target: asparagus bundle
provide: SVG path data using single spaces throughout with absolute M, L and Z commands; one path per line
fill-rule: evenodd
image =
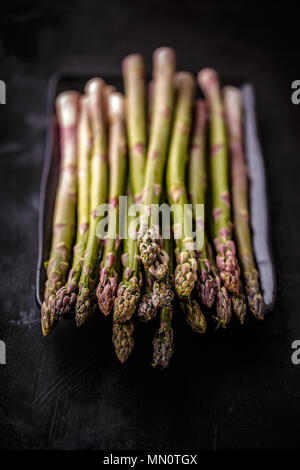
M 197 278 L 197 263 L 194 248 L 192 229 L 192 215 L 188 209 L 188 200 L 185 185 L 185 167 L 187 159 L 188 141 L 190 132 L 192 115 L 192 107 L 195 88 L 194 79 L 192 75 L 186 72 L 181 72 L 176 75 L 176 85 L 178 94 L 167 166 L 167 188 L 169 204 L 174 206 L 174 210 L 172 211 L 174 236 L 176 244 L 176 258 L 177 264 L 174 275 L 175 279 L 175 290 L 180 299 L 189 299 Z
M 234 225 L 240 262 L 242 267 L 246 294 L 249 307 L 254 316 L 258 319 L 264 319 L 264 311 L 263 299 L 260 290 L 258 278 L 258 273 L 255 264 L 251 239 L 251 233 L 249 225 L 248 200 L 248 187 L 247 172 L 243 150 L 242 133 L 242 111 L 241 94 L 240 90 L 234 87 L 224 87 L 224 97 L 227 125 L 230 141 L 231 165 L 231 174 L 233 205 Z
M 68 282 L 57 291 L 56 298 L 56 315 L 59 316 L 69 313 L 75 305 L 79 279 L 80 279 L 82 263 L 87 242 L 89 225 L 89 173 L 91 141 L 91 137 L 88 110 L 88 97 L 83 95 L 80 99 L 80 113 L 78 127 L 78 194 L 77 217 L 77 228 L 76 243 L 73 250 L 74 254 L 72 266 L 68 276 Z
M 96 307 L 96 297 L 95 290 L 97 275 L 99 252 L 99 241 L 96 234 L 97 226 L 101 218 L 97 212 L 97 208 L 102 204 L 106 203 L 107 191 L 107 148 L 106 137 L 104 94 L 105 82 L 99 78 L 94 78 L 89 81 L 85 87 L 85 91 L 89 98 L 89 110 L 91 118 L 93 137 L 93 146 L 90 165 L 91 171 L 90 194 L 90 223 L 89 234 L 79 284 L 79 292 L 77 298 L 75 309 L 75 319 L 78 327 L 80 326 L 93 314 Z
M 56 196 L 51 247 L 50 258 L 47 264 L 47 280 L 45 290 L 44 300 L 41 311 L 41 321 L 42 331 L 44 336 L 48 335 L 56 325 L 57 319 L 55 305 L 55 296 L 60 287 L 65 284 L 75 230 L 76 205 L 77 189 L 77 129 L 79 109 L 79 93 L 70 91 L 59 95 L 56 101 L 56 107 L 58 120 L 60 131 L 60 140 L 61 158 L 59 182 Z
M 160 48 L 155 51 L 153 57 L 154 69 L 153 76 L 155 83 L 153 101 L 153 112 L 145 172 L 145 176 L 142 201 L 145 209 L 140 220 L 139 247 L 142 261 L 146 271 L 148 271 L 155 277 L 160 279 L 164 277 L 168 268 L 168 257 L 166 253 L 162 248 L 162 244 L 159 235 L 159 224 L 154 223 L 151 216 L 151 205 L 159 203 L 162 187 L 163 174 L 166 160 L 168 142 L 171 124 L 173 104 L 173 76 L 175 65 L 175 55 L 173 50 L 168 48 Z
M 148 88 L 148 104 L 146 98 L 146 85 L 143 57 L 134 53 L 123 60 L 125 98 L 99 78 L 88 81 L 82 98 L 75 92 L 65 92 L 58 97 L 56 105 L 61 137 L 61 169 L 55 205 L 53 233 L 41 322 L 43 334 L 47 335 L 54 327 L 61 316 L 75 309 L 75 320 L 79 327 L 94 313 L 97 303 L 105 316 L 113 310 L 112 340 L 117 357 L 124 364 L 133 350 L 134 314 L 146 323 L 159 313 L 159 326 L 153 340 L 153 367 L 166 368 L 173 353 L 173 303 L 176 292 L 187 323 L 197 334 L 206 332 L 206 321 L 196 297 L 205 307 L 215 306 L 215 317 L 219 326 L 226 328 L 233 312 L 243 324 L 248 306 L 256 318 L 264 319 L 264 308 L 251 241 L 251 232 L 248 219 L 247 173 L 243 150 L 241 92 L 232 86 L 224 89 L 225 116 L 217 73 L 211 69 L 203 69 L 197 77 L 206 99 L 194 102 L 195 82 L 191 74 L 185 72 L 175 73 L 175 55 L 172 49 L 162 48 L 155 50 L 153 78 Z M 123 226 L 118 198 L 123 194 L 126 168 L 126 128 L 129 147 L 129 192 L 127 219 L 127 233 L 121 258 L 119 252 Z M 158 207 L 166 193 L 171 209 L 173 234 L 168 237 L 164 209 L 161 205 L 162 216 L 160 221 Z M 205 148 L 208 114 L 210 118 L 210 180 L 208 185 Z M 244 284 L 240 278 L 240 270 L 232 233 L 230 193 L 232 187 L 233 219 Z M 209 199 L 212 203 L 212 217 L 205 217 L 199 206 Z M 225 121 L 228 128 L 231 162 L 231 181 L 228 181 L 228 162 Z M 215 251 L 214 255 L 204 222 L 212 220 L 212 232 Z M 103 238 L 104 215 L 108 203 L 108 234 Z M 76 207 L 77 211 L 77 232 L 71 269 L 71 252 L 76 230 Z M 122 279 L 119 283 L 120 257 L 123 264 Z M 109 158 L 109 192 L 107 201 L 108 178 L 107 153 Z M 188 153 L 189 163 L 186 185 L 185 170 Z M 138 214 L 133 217 L 132 205 L 135 201 Z M 107 122 L 109 126 L 108 149 L 106 140 Z M 173 263 L 174 253 L 173 236 L 175 240 L 175 273 Z M 167 161 L 166 188 L 163 181 Z M 194 242 L 193 226 L 196 230 L 196 246 Z
M 237 296 L 239 293 L 239 287 L 240 269 L 237 261 L 235 244 L 232 238 L 230 215 L 230 200 L 228 176 L 228 159 L 226 143 L 226 133 L 224 115 L 224 110 L 222 101 L 217 73 L 211 69 L 204 69 L 198 73 L 198 82 L 206 97 L 209 107 L 211 119 L 210 132 L 211 150 L 210 161 L 213 214 L 213 225 L 214 241 L 217 254 L 217 265 L 219 269 L 221 278 L 228 290 Z
M 129 151 L 129 157 L 130 179 L 135 202 L 137 203 L 141 201 L 142 195 L 144 176 L 144 170 L 146 155 L 146 88 L 144 66 L 143 58 L 140 55 L 134 54 L 126 57 L 123 62 L 123 73 L 126 101 L 126 115 L 128 139 Z
M 206 137 L 207 107 L 205 100 L 198 100 L 195 107 L 194 130 L 193 129 L 192 143 L 190 153 L 188 177 L 188 186 L 189 194 L 193 207 L 193 213 L 195 220 L 196 232 L 196 236 L 204 241 L 202 248 L 197 249 L 198 273 L 197 288 L 199 296 L 200 302 L 209 308 L 214 304 L 217 288 L 217 284 L 212 270 L 212 266 L 208 258 L 206 248 L 205 221 L 201 212 L 197 210 L 197 205 L 205 204 L 206 200 L 207 180 L 206 157 Z
M 119 224 L 119 196 L 123 194 L 125 189 L 124 185 L 126 166 L 126 144 L 125 127 L 124 123 L 125 113 L 123 96 L 119 92 L 114 92 L 109 95 L 108 102 L 109 138 L 108 154 L 109 166 L 109 203 L 110 205 L 108 217 L 108 237 L 105 241 L 105 246 L 102 261 L 100 265 L 100 280 L 96 291 L 99 307 L 102 313 L 106 316 L 110 314 L 113 308 L 114 300 L 116 296 L 118 284 L 118 279 L 117 266 L 120 243 L 118 226 Z

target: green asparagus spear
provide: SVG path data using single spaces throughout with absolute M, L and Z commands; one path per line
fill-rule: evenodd
M 166 274 L 163 279 L 158 279 L 154 278 L 152 283 L 151 290 L 151 299 L 152 305 L 154 309 L 165 307 L 169 307 L 172 303 L 174 299 L 175 295 L 174 288 L 174 283 L 173 266 L 174 268 L 173 257 L 174 256 L 173 249 L 174 247 L 170 222 L 168 218 L 163 219 L 165 233 L 161 234 L 164 236 L 163 241 L 163 247 L 169 258 L 168 265 L 168 269 Z M 167 198 L 166 189 L 164 188 L 161 200 L 166 204 Z
M 159 232 L 159 224 L 155 222 L 151 216 L 151 210 L 154 204 L 158 204 L 160 199 L 164 169 L 166 160 L 168 142 L 171 125 L 173 102 L 173 76 L 175 65 L 175 55 L 173 50 L 168 48 L 160 48 L 155 51 L 153 56 L 154 68 L 153 77 L 155 82 L 153 102 L 153 118 L 151 127 L 150 138 L 147 156 L 142 202 L 145 209 L 140 220 L 139 247 L 142 261 L 146 271 L 148 271 L 155 277 L 160 279 L 164 277 L 168 268 L 168 257 L 166 253 L 162 248 L 162 244 Z
M 79 284 L 79 291 L 75 308 L 75 318 L 77 326 L 81 326 L 94 312 L 97 304 L 95 291 L 99 252 L 99 242 L 96 232 L 98 223 L 101 218 L 97 212 L 97 208 L 102 204 L 106 203 L 107 193 L 107 154 L 106 131 L 104 116 L 104 94 L 105 82 L 98 78 L 93 78 L 87 84 L 85 90 L 89 98 L 89 110 L 91 118 L 93 138 L 93 146 L 91 158 L 90 209 L 90 224 L 88 240 Z
M 239 287 L 240 269 L 237 261 L 235 244 L 232 238 L 230 214 L 230 200 L 228 176 L 228 161 L 224 110 L 222 101 L 217 73 L 211 69 L 204 69 L 198 73 L 199 84 L 205 95 L 209 106 L 211 121 L 210 130 L 211 152 L 210 157 L 213 218 L 214 222 L 213 227 L 214 242 L 217 253 L 217 265 L 219 269 L 221 278 L 228 290 L 237 296 L 239 293 Z
M 194 247 L 192 228 L 192 214 L 188 207 L 188 200 L 185 185 L 185 168 L 187 160 L 187 155 L 192 116 L 192 105 L 194 96 L 195 88 L 194 80 L 192 75 L 186 72 L 176 73 L 176 86 L 178 93 L 167 166 L 167 188 L 169 204 L 174 206 L 174 210 L 172 211 L 174 236 L 176 244 L 176 257 L 177 265 L 175 271 L 175 289 L 179 298 L 184 299 L 188 299 L 193 291 L 197 278 L 197 262 Z
M 166 368 L 168 365 L 173 352 L 173 330 L 171 325 L 173 313 L 173 307 L 172 303 L 174 298 L 173 289 L 173 283 L 172 286 L 172 296 L 168 298 L 168 303 L 160 308 L 160 321 L 159 328 L 155 335 L 153 342 L 153 367 L 158 367 L 162 369 Z M 170 283 L 171 281 L 171 276 L 173 272 L 173 254 L 174 248 L 172 239 L 163 239 L 164 248 L 169 256 L 169 261 L 168 272 L 170 275 Z
M 105 241 L 105 246 L 102 261 L 100 265 L 100 280 L 96 291 L 99 307 L 102 313 L 106 316 L 110 314 L 113 308 L 114 300 L 116 296 L 118 284 L 118 278 L 117 267 L 120 244 L 119 231 L 118 227 L 119 223 L 119 196 L 124 195 L 125 185 L 126 157 L 125 114 L 125 110 L 123 97 L 120 93 L 114 92 L 109 95 L 108 102 L 109 138 L 108 154 L 109 168 L 109 201 L 110 207 L 108 217 L 108 223 L 109 231 L 113 229 L 113 233 L 108 232 L 108 237 Z
M 77 227 L 76 244 L 74 247 L 74 254 L 72 266 L 68 276 L 68 282 L 57 291 L 56 298 L 56 315 L 59 316 L 69 313 L 75 305 L 79 279 L 80 279 L 81 269 L 88 236 L 89 222 L 89 173 L 91 142 L 91 136 L 88 112 L 88 97 L 84 95 L 80 98 L 80 112 L 78 128 L 78 194 L 77 217 Z
M 190 153 L 188 173 L 188 186 L 189 194 L 193 207 L 193 213 L 197 232 L 197 236 L 201 237 L 204 241 L 202 248 L 197 249 L 198 273 L 198 279 L 196 285 L 199 297 L 201 303 L 209 308 L 214 304 L 217 287 L 211 264 L 208 259 L 205 240 L 205 221 L 201 212 L 197 210 L 197 205 L 206 203 L 207 178 L 206 157 L 206 135 L 207 107 L 206 102 L 202 100 L 197 100 L 195 108 L 195 117 L 191 148 Z
M 251 311 L 256 318 L 260 320 L 264 318 L 264 309 L 263 298 L 260 289 L 258 272 L 255 265 L 249 223 L 248 200 L 248 187 L 247 170 L 244 156 L 242 136 L 242 109 L 241 94 L 240 90 L 234 87 L 225 87 L 224 92 L 224 97 L 227 125 L 230 141 L 232 190 L 233 204 L 234 225 L 239 257 L 243 271 L 243 275 L 248 304 Z
M 122 261 L 124 268 L 122 281 L 119 285 L 116 298 L 114 303 L 113 326 L 113 335 L 112 339 L 116 354 L 119 360 L 123 363 L 127 360 L 133 349 L 134 345 L 133 335 L 134 327 L 131 317 L 136 311 L 140 298 L 141 293 L 142 277 L 140 269 L 140 262 L 138 254 L 138 248 L 137 239 L 131 231 L 132 229 L 131 224 L 134 223 L 134 217 L 129 214 L 129 210 L 134 201 L 131 188 L 128 188 L 127 228 L 127 237 L 124 241 L 124 252 L 122 256 Z
M 60 138 L 61 158 L 59 182 L 56 196 L 50 257 L 47 267 L 47 279 L 45 291 L 44 300 L 41 311 L 41 319 L 42 331 L 44 336 L 48 335 L 56 325 L 57 319 L 55 308 L 55 296 L 60 287 L 66 283 L 66 276 L 69 266 L 70 257 L 75 230 L 76 205 L 77 189 L 77 129 L 79 109 L 79 93 L 70 91 L 59 95 L 56 101 L 56 106 L 58 121 L 60 129 Z
M 138 252 L 138 246 L 137 241 L 132 233 L 128 232 L 127 237 L 124 241 L 124 252 L 122 256 L 122 261 L 124 268 L 122 281 L 119 285 L 116 298 L 114 304 L 114 322 L 122 322 L 130 320 L 130 319 L 135 312 L 140 299 L 141 292 L 142 276 L 140 269 L 140 262 Z M 127 214 L 127 225 L 129 231 L 131 223 L 134 223 L 135 218 L 132 216 Z M 128 193 L 128 210 L 133 203 L 133 197 L 131 192 Z
M 146 129 L 146 89 L 144 63 L 142 56 L 135 54 L 126 57 L 123 62 L 123 74 L 126 102 L 126 117 L 128 138 L 129 150 L 129 159 L 130 179 L 135 202 L 140 202 L 142 198 L 142 194 L 144 178 L 144 171 L 146 156 L 146 140 L 147 136 Z

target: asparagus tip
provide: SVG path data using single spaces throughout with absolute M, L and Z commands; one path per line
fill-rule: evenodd
M 247 297 L 247 300 L 250 310 L 256 319 L 260 320 L 264 320 L 264 303 L 262 295 L 260 291 L 259 283 L 258 279 L 259 275 L 257 270 L 254 269 L 250 272 L 244 273 L 245 283 L 245 289 Z
M 51 306 L 50 298 L 49 298 L 47 304 L 44 300 L 41 311 L 41 323 L 42 333 L 44 337 L 50 334 L 56 325 L 56 319 L 53 313 Z M 54 298 L 53 297 L 52 303 L 54 302 Z
M 218 289 L 217 294 L 216 310 L 217 316 L 214 318 L 216 319 L 218 323 L 217 328 L 221 326 L 222 328 L 226 328 L 231 318 L 232 314 L 232 310 L 231 299 L 230 299 L 228 291 L 225 286 L 223 286 Z
M 118 275 L 116 271 L 112 269 L 102 268 L 101 270 L 99 283 L 96 290 L 96 294 L 100 311 L 106 316 L 110 314 L 113 308 L 114 302 L 116 296 L 118 284 Z M 111 269 L 113 271 L 110 273 Z
M 128 321 L 136 310 L 138 303 L 140 299 L 140 283 L 137 276 L 132 276 L 128 281 L 124 281 L 119 284 L 117 295 L 114 302 L 114 310 L 113 314 L 115 322 L 123 322 Z
M 173 276 L 169 275 L 167 278 L 160 280 L 156 279 L 153 284 L 152 292 L 152 303 L 155 308 L 160 308 L 170 306 L 174 299 L 175 295 L 173 289 Z
M 226 229 L 224 231 L 220 231 L 219 236 L 215 239 L 215 243 L 218 253 L 216 259 L 217 266 L 220 272 L 220 276 L 225 285 L 230 292 L 237 296 L 239 295 L 240 287 L 240 269 L 236 255 L 235 245 L 234 241 L 230 239 Z
M 75 307 L 75 319 L 77 327 L 79 327 L 83 325 L 89 317 L 91 317 L 94 312 L 96 307 L 96 303 L 91 293 L 89 288 L 82 288 L 79 293 Z
M 158 330 L 154 338 L 153 343 L 153 358 L 152 367 L 157 368 L 164 369 L 168 367 L 171 357 L 173 353 L 173 328 L 166 328 L 165 326 L 161 326 Z
M 154 318 L 155 317 L 157 313 L 157 309 L 153 304 L 151 295 L 144 293 L 142 297 L 140 302 L 138 306 L 138 316 L 139 320 L 143 322 L 147 322 Z
M 117 357 L 123 365 L 129 357 L 133 349 L 134 345 L 134 341 L 132 335 L 134 330 L 134 326 L 131 320 L 123 323 L 115 322 L 113 324 L 113 333 L 112 340 L 115 350 Z
M 239 320 L 242 325 L 244 324 L 245 319 L 247 311 L 247 308 L 245 296 L 243 293 L 240 293 L 239 296 L 232 296 L 232 307 L 234 312 L 236 316 Z
M 204 316 L 198 303 L 195 299 L 191 301 L 190 300 L 187 302 L 182 303 L 182 307 L 184 312 L 186 321 L 193 331 L 200 334 L 204 334 L 206 331 L 207 326 L 205 317 Z
M 202 270 L 198 280 L 197 283 L 197 288 L 199 296 L 199 298 L 202 304 L 209 308 L 211 308 L 214 304 L 217 291 L 217 284 L 215 278 L 204 270 Z
M 57 291 L 55 299 L 55 313 L 57 317 L 59 317 L 68 314 L 73 308 L 75 304 L 76 300 L 76 294 L 77 284 L 74 282 L 69 282 L 64 286 L 63 286 Z
M 174 274 L 175 282 L 175 289 L 177 294 L 179 298 L 183 299 L 187 299 L 191 294 L 194 288 L 195 284 L 197 280 L 197 270 L 198 268 L 196 259 L 192 257 L 186 252 L 182 252 L 179 256 L 178 263 L 175 269 L 175 276 Z

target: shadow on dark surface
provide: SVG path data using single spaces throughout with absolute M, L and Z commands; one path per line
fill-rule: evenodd
M 149 2 L 87 2 L 81 1 L 52 3 L 31 1 L 24 8 L 21 2 L 10 2 L 1 17 L 1 78 L 7 83 L 7 104 L 0 107 L 1 222 L 0 243 L 1 276 L 0 293 L 0 337 L 7 345 L 7 364 L 0 367 L 0 448 L 67 449 L 160 449 L 297 448 L 300 428 L 300 371 L 291 362 L 291 342 L 300 337 L 299 294 L 300 276 L 299 226 L 300 222 L 298 177 L 300 168 L 299 108 L 291 104 L 291 82 L 300 77 L 296 17 L 289 9 L 276 5 L 270 8 L 232 1 L 223 4 L 213 1 L 196 5 L 189 0 L 179 6 L 156 1 Z M 194 70 L 206 65 L 215 66 L 223 76 L 242 76 L 254 83 L 257 92 L 271 207 L 272 235 L 278 282 L 278 297 L 275 309 L 262 324 L 249 320 L 243 329 L 234 322 L 228 331 L 213 331 L 203 338 L 192 334 L 180 316 L 175 319 L 175 354 L 169 369 L 162 373 L 150 368 L 153 326 L 138 325 L 135 332 L 136 348 L 127 365 L 122 367 L 114 356 L 110 339 L 110 321 L 99 317 L 80 329 L 66 321 L 61 323 L 49 338 L 43 339 L 40 332 L 39 313 L 34 300 L 34 285 L 37 250 L 38 197 L 45 142 L 47 82 L 54 72 L 66 70 L 88 73 L 94 69 L 118 76 L 123 56 L 132 51 L 144 53 L 149 71 L 153 48 L 166 44 L 177 48 L 179 67 Z

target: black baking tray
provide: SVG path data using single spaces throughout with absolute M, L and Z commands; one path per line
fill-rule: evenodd
M 275 271 L 272 256 L 266 178 L 263 154 L 258 131 L 254 85 L 238 79 L 222 79 L 224 85 L 229 84 L 241 87 L 243 93 L 244 115 L 244 131 L 245 151 L 248 168 L 249 183 L 250 215 L 254 252 L 260 276 L 260 281 L 264 299 L 266 312 L 271 311 L 275 305 L 276 292 Z M 60 156 L 59 152 L 58 129 L 55 113 L 55 97 L 63 91 L 70 89 L 83 92 L 85 83 L 94 76 L 100 76 L 96 73 L 90 73 L 85 75 L 73 73 L 55 74 L 49 82 L 47 101 L 47 113 L 49 121 L 44 162 L 40 192 L 38 238 L 38 256 L 36 278 L 36 303 L 41 307 L 43 301 L 46 278 L 46 270 L 44 264 L 49 258 L 52 232 L 52 223 L 56 190 L 58 181 Z M 106 82 L 112 84 L 119 90 L 123 89 L 121 76 L 102 76 Z

